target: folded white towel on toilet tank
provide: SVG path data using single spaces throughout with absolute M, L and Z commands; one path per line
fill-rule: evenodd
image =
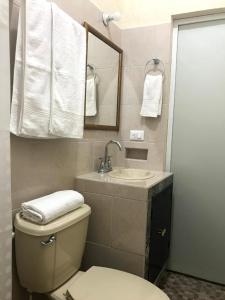
M 46 224 L 57 218 L 82 206 L 84 202 L 84 197 L 78 192 L 71 190 L 67 190 L 63 191 L 59 191 L 27 202 L 21 203 L 22 214 L 23 218 L 39 224 Z

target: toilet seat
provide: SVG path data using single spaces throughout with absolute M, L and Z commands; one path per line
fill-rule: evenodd
M 52 292 L 47 294 L 48 298 L 54 300 L 65 300 L 66 298 L 65 296 L 67 292 L 68 288 L 75 284 L 79 277 L 86 273 L 85 272 L 79 271 L 65 283 L 61 286 Z
M 146 300 L 169 300 L 168 296 L 162 291 L 151 283 L 137 276 L 124 272 L 112 269 L 94 266 L 77 279 L 75 283 L 68 288 L 68 292 L 72 299 L 79 300 Z

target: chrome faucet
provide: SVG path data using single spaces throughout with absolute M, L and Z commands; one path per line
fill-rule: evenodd
M 105 149 L 104 158 L 100 157 L 100 164 L 98 169 L 98 173 L 106 173 L 112 171 L 111 156 L 108 155 L 108 146 L 111 144 L 116 144 L 120 151 L 122 151 L 122 147 L 119 141 L 114 140 L 110 140 L 105 146 Z

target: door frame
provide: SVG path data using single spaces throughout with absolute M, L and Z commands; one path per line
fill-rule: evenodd
M 212 10 L 211 14 L 195 16 L 196 17 L 189 17 L 178 19 L 173 18 L 172 23 L 172 45 L 171 68 L 171 75 L 169 103 L 168 121 L 167 134 L 166 158 L 166 171 L 170 171 L 171 169 L 172 142 L 173 134 L 174 111 L 175 100 L 176 80 L 177 57 L 178 43 L 179 26 L 184 25 L 203 22 L 209 21 L 213 21 L 223 19 L 225 19 L 225 12 L 216 13 Z

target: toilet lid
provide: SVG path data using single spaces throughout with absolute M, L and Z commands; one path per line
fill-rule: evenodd
M 74 300 L 141 300 L 169 300 L 166 294 L 158 288 L 149 282 L 137 276 L 124 272 L 112 269 L 94 266 L 81 276 L 68 290 L 69 293 Z

